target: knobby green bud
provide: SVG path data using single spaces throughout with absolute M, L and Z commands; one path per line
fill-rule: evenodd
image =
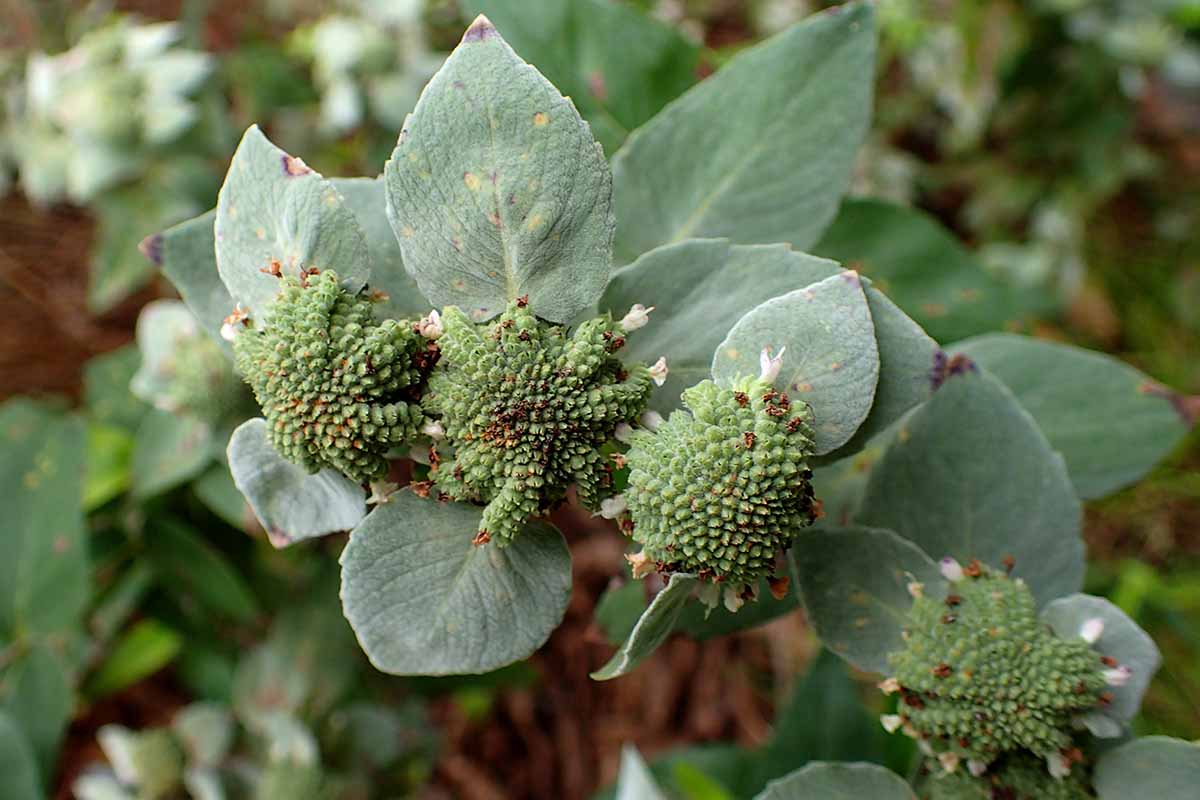
M 762 379 L 744 379 L 725 389 L 707 380 L 684 391 L 683 403 L 690 412 L 676 411 L 654 431 L 638 430 L 629 435 L 632 446 L 625 456 L 631 472 L 625 497 L 633 526 L 632 537 L 643 546 L 642 557 L 666 572 L 694 572 L 741 595 L 743 586 L 756 587 L 758 579 L 773 573 L 777 553 L 787 548 L 798 531 L 814 522 L 816 511 L 808 459 L 813 449 L 810 408 L 804 402 L 793 402 Z
M 901 692 L 898 714 L 883 721 L 888 728 L 899 728 L 918 739 L 924 751 L 937 755 L 947 773 L 955 771 L 961 762 L 977 774 L 1003 754 L 1024 749 L 1045 759 L 1043 768 L 1061 776 L 1069 770 L 1073 721 L 1112 699 L 1105 690 L 1114 664 L 1093 650 L 1085 639 L 1061 639 L 1039 620 L 1033 595 L 1023 581 L 974 563 L 964 567 L 947 558 L 941 570 L 951 581 L 948 595 L 932 598 L 914 583 L 914 601 L 905 630 L 905 648 L 888 656 L 895 676 L 882 684 L 885 690 Z
M 1073 769 L 1070 774 L 1060 778 L 1053 777 L 1047 772 L 1044 761 L 1026 751 L 1006 756 L 983 774 L 976 776 L 963 769 L 947 774 L 936 761 L 927 766 L 933 774 L 926 783 L 922 796 L 930 800 L 993 800 L 998 797 L 1007 800 L 1092 800 L 1095 796 L 1088 788 L 1080 767 Z
M 233 340 L 237 367 L 252 387 L 267 420 L 273 444 L 287 458 L 313 472 L 329 466 L 356 480 L 367 481 L 387 475 L 386 452 L 417 437 L 423 418 L 418 401 L 418 386 L 436 354 L 407 321 L 376 321 L 370 300 L 343 291 L 333 270 L 304 278 L 281 277 L 281 291 L 260 320 L 242 328 Z
M 625 329 L 606 315 L 583 323 L 571 336 L 564 327 L 537 320 L 523 299 L 512 302 L 497 321 L 476 326 L 458 308 L 448 306 L 441 318 L 440 359 L 421 404 L 427 413 L 439 419 L 453 457 L 436 465 L 431 476 L 439 489 L 453 499 L 487 503 L 476 541 L 508 544 L 526 518 L 546 513 L 575 483 L 581 504 L 596 509 L 611 481 L 611 465 L 601 449 L 612 437 L 617 424 L 634 419 L 644 408 L 651 390 L 651 374 L 643 364 L 626 365 L 614 355 L 624 344 Z

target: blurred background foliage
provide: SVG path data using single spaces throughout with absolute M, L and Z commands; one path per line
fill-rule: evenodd
M 809 759 L 875 759 L 903 772 L 910 755 L 872 721 L 880 701 L 838 661 L 819 652 L 798 611 L 725 640 L 673 641 L 638 674 L 607 685 L 586 680 L 623 632 L 598 629 L 591 616 L 643 598 L 612 581 L 622 544 L 592 521 L 573 519 L 576 591 L 564 626 L 531 661 L 479 678 L 395 680 L 370 669 L 340 615 L 331 577 L 341 540 L 274 551 L 233 486 L 223 459 L 229 430 L 249 412 L 208 339 L 172 315 L 171 289 L 138 246 L 145 237 L 210 207 L 238 133 L 252 121 L 325 175 L 377 175 L 418 92 L 473 13 L 486 11 L 519 51 L 574 99 L 610 155 L 631 130 L 742 48 L 829 4 L 810 0 L 629 0 L 612 12 L 605 0 L 0 0 L 0 365 L 0 483 L 6 494 L 0 564 L 0 755 L 29 749 L 40 774 L 0 776 L 3 797 L 41 786 L 59 798 L 202 797 L 215 780 L 233 797 L 586 797 L 614 777 L 621 743 L 636 742 L 666 786 L 684 798 L 744 797 Z M 1200 418 L 1200 9 L 1197 0 L 877 0 L 882 28 L 875 121 L 852 194 L 817 250 L 868 274 L 942 343 L 991 330 L 1019 330 L 1113 352 L 1178 392 L 1179 415 Z M 1108 596 L 1154 635 L 1165 655 L 1137 730 L 1200 739 L 1200 434 L 1194 433 L 1141 483 L 1087 506 L 1088 592 Z M 653 85 L 622 85 L 617 67 L 633 43 L 659 64 Z M 172 386 L 184 372 L 214 392 L 194 407 Z M 67 178 L 90 166 L 88 182 Z

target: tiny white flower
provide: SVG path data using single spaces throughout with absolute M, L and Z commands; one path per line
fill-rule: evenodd
M 1056 752 L 1052 752 L 1045 755 L 1048 772 L 1056 779 L 1061 779 L 1069 775 L 1071 771 L 1071 765 L 1067 758 L 1060 753 Z
M 742 606 L 744 602 L 741 596 L 741 586 L 728 586 L 724 588 L 723 597 L 724 604 L 727 610 L 732 613 L 736 613 Z
M 623 328 L 628 332 L 644 327 L 649 322 L 649 314 L 653 311 L 655 307 L 646 307 L 640 303 L 633 305 L 629 311 L 622 319 L 620 323 Z
M 663 423 L 664 419 L 660 413 L 650 410 L 642 414 L 640 418 L 640 422 L 642 426 L 651 431 L 656 430 Z
M 901 687 L 899 681 L 894 677 L 890 677 L 876 685 L 885 695 L 890 695 L 900 691 Z
M 900 715 L 894 714 L 885 714 L 880 716 L 880 721 L 884 729 L 889 733 L 895 733 L 903 724 L 903 719 Z
M 657 386 L 661 386 L 665 384 L 668 374 L 668 366 L 665 356 L 658 359 L 649 369 L 650 376 Z
M 721 590 L 721 586 L 716 583 L 704 582 L 697 592 L 698 599 L 707 607 L 709 611 L 716 607 L 720 601 Z
M 772 348 L 766 345 L 760 353 L 760 379 L 769 383 L 773 383 L 780 373 L 782 362 L 786 347 L 782 347 L 776 355 L 772 356 Z
M 1079 635 L 1083 640 L 1089 644 L 1095 644 L 1101 636 L 1105 627 L 1105 623 L 1103 619 L 1098 617 L 1085 620 L 1080 629 Z
M 961 581 L 964 577 L 964 571 L 958 560 L 948 556 L 941 559 L 939 567 L 944 578 L 953 583 Z
M 629 444 L 633 430 L 632 426 L 628 423 L 622 422 L 616 426 L 614 433 L 614 438 L 625 444 Z
M 633 579 L 640 579 L 655 571 L 655 565 L 643 551 L 635 554 L 626 554 L 625 559 L 630 565 Z
M 960 757 L 956 754 L 952 752 L 943 752 L 938 755 L 938 760 L 946 773 L 952 773 L 956 771 L 960 762 Z
M 443 334 L 444 330 L 438 311 L 432 310 L 428 315 L 422 318 L 418 324 L 418 332 L 424 337 L 431 340 L 435 340 Z
M 445 437 L 445 431 L 441 423 L 435 420 L 428 420 L 421 426 L 421 433 L 436 441 Z
M 1127 665 L 1121 665 L 1115 668 L 1103 670 L 1103 676 L 1108 684 L 1115 687 L 1120 687 L 1126 685 L 1132 676 L 1133 672 Z
M 599 515 L 606 519 L 614 519 L 626 511 L 627 505 L 625 498 L 619 494 L 612 497 L 607 498 L 601 501 Z
M 249 312 L 241 303 L 237 303 L 231 313 L 223 319 L 223 323 L 219 334 L 227 341 L 233 341 L 241 328 L 249 318 Z
M 981 777 L 986 771 L 988 766 L 985 762 L 974 759 L 969 759 L 967 762 L 967 768 L 971 775 L 975 777 Z
M 399 487 L 397 484 L 386 481 L 374 481 L 369 484 L 371 490 L 371 494 L 365 502 L 369 505 L 381 505 L 388 502 L 392 494 L 396 492 Z
M 237 332 L 237 328 L 233 325 L 225 321 L 220 328 L 220 336 L 226 341 L 232 342 L 236 338 Z

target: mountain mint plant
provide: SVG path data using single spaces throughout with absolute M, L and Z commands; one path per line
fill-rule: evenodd
M 868 127 L 875 38 L 872 5 L 851 2 L 814 16 L 734 58 L 629 135 L 609 163 L 575 105 L 515 53 L 485 16 L 479 16 L 420 96 L 379 179 L 325 179 L 251 126 L 236 151 L 214 212 L 161 234 L 162 264 L 205 327 L 231 337 L 238 368 L 264 410 L 234 431 L 227 452 L 233 478 L 276 546 L 350 529 L 341 558 L 341 608 L 373 665 L 388 673 L 432 675 L 488 672 L 531 655 L 560 623 L 571 595 L 571 552 L 549 518 L 571 525 L 574 504 L 615 522 L 628 547 L 636 603 L 601 604 L 601 627 L 623 631 L 616 655 L 593 676 L 605 680 L 629 673 L 678 627 L 700 636 L 748 627 L 800 607 L 828 649 L 881 677 L 899 706 L 884 724 L 918 739 L 932 791 L 990 791 L 1047 779 L 1054 792 L 1076 781 L 1108 800 L 1105 779 L 1130 745 L 1098 754 L 1092 740 L 1124 736 L 1159 660 L 1153 642 L 1109 602 L 1080 594 L 1084 569 L 1080 495 L 1101 496 L 1137 479 L 1188 431 L 1176 395 L 1133 370 L 1096 354 L 1004 334 L 939 345 L 866 275 L 814 254 L 852 177 L 855 152 Z M 804 786 L 840 787 L 848 796 L 913 797 L 907 783 L 879 767 L 829 765 L 799 773 L 796 796 L 828 797 Z M 1080 436 L 1079 403 L 1095 405 Z M 615 584 L 631 576 L 614 562 Z

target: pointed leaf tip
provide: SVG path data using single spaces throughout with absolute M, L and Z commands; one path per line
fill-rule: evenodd
M 481 41 L 494 36 L 498 35 L 496 29 L 487 16 L 483 14 L 479 14 L 465 32 L 461 42 L 465 43 L 475 41 Z
M 141 254 L 157 266 L 161 266 L 163 258 L 162 248 L 163 246 L 163 237 L 161 233 L 156 233 L 146 237 L 138 244 L 138 249 Z

